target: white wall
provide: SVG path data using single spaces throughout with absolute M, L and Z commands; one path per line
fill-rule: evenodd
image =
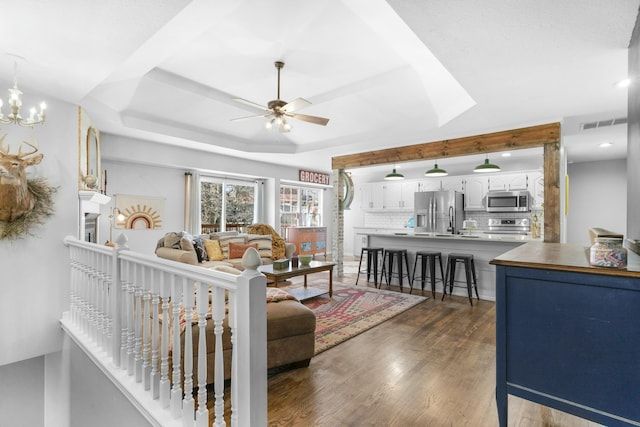
M 21 392 L 20 387 L 43 382 L 43 370 L 32 368 L 43 364 L 43 355 L 61 351 L 63 335 L 58 321 L 68 304 L 68 292 L 69 272 L 67 253 L 62 241 L 65 235 L 77 235 L 79 205 L 77 192 L 78 136 L 77 107 L 46 96 L 34 93 L 27 88 L 21 88 L 24 93 L 23 103 L 26 108 L 43 100 L 48 104 L 47 123 L 30 128 L 21 128 L 16 125 L 3 125 L 0 134 L 7 134 L 4 145 L 11 144 L 11 152 L 16 152 L 21 141 L 38 139 L 39 151 L 45 155 L 40 165 L 27 169 L 31 175 L 46 178 L 51 185 L 58 189 L 54 196 L 55 212 L 44 224 L 33 228 L 33 234 L 14 241 L 0 240 L 0 324 L 2 328 L 0 339 L 0 379 L 10 377 L 21 378 L 17 390 L 12 383 L 0 380 L 0 393 L 2 404 L 18 413 L 40 416 L 43 406 L 44 394 Z M 0 80 L 0 88 L 10 87 L 10 82 Z M 30 426 L 42 426 L 44 421 L 29 423 Z M 13 423 L 5 423 L 0 420 L 0 425 L 20 425 Z M 57 425 L 55 420 L 50 420 L 51 425 Z
M 23 427 L 44 426 L 44 357 L 36 357 L 0 367 L 0 426 Z
M 627 178 L 626 159 L 568 164 L 569 186 L 569 209 L 567 219 L 567 243 L 579 244 L 585 246 L 590 246 L 588 229 L 592 227 L 599 227 L 626 234 L 627 214 Z
M 69 348 L 71 365 L 73 369 L 70 384 L 70 420 L 69 427 L 103 427 L 126 426 L 144 427 L 151 425 L 119 390 L 115 386 L 111 381 L 86 355 L 75 343 L 71 343 Z

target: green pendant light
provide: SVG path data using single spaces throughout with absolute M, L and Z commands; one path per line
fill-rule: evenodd
M 384 180 L 402 180 L 404 179 L 404 175 L 401 174 L 396 172 L 396 168 L 393 168 L 393 171 L 385 176 Z
M 437 162 L 434 164 L 434 168 L 430 169 L 431 170 L 426 171 L 424 175 L 428 177 L 439 177 L 446 176 L 449 174 L 446 170 L 439 168 Z
M 487 156 L 484 162 L 474 168 L 474 172 L 479 173 L 498 172 L 501 170 L 499 166 L 490 163 L 488 157 L 489 156 Z

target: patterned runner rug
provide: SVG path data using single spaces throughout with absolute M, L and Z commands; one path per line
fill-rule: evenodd
M 427 299 L 426 297 L 366 287 L 341 284 L 334 281 L 333 288 L 333 297 L 329 298 L 328 294 L 303 301 L 304 304 L 315 312 L 317 319 L 315 354 L 322 352 L 355 336 L 387 320 Z M 328 280 L 315 280 L 310 286 L 317 287 L 328 286 Z

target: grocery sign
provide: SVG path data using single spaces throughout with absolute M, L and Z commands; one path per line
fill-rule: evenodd
M 325 173 L 316 172 L 304 170 L 299 170 L 299 181 L 304 182 L 326 185 L 330 185 L 330 175 Z

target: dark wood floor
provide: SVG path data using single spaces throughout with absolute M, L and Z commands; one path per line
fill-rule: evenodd
M 475 301 L 472 308 L 466 298 L 448 297 L 442 302 L 438 293 L 436 299 L 430 298 L 396 317 L 313 358 L 309 367 L 281 373 L 269 379 L 269 426 L 498 426 L 495 404 L 495 303 L 487 301 Z M 533 426 L 592 427 L 598 425 L 510 396 L 509 407 L 509 426 Z M 343 282 L 354 283 L 354 275 L 348 275 Z M 360 285 L 365 284 L 361 276 Z

